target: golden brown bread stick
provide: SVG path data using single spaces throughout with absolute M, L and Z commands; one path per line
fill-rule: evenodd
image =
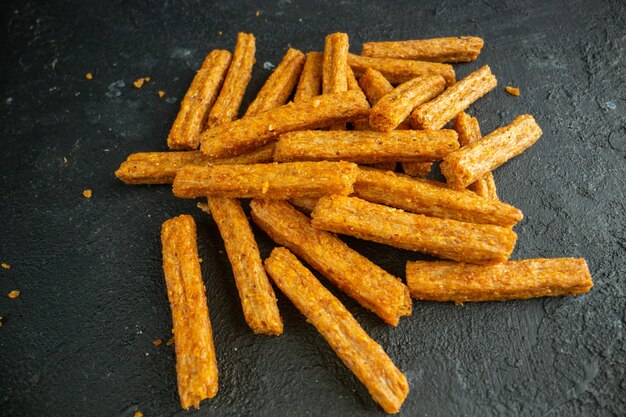
M 347 69 L 348 89 L 350 91 L 358 91 L 364 94 L 360 86 L 358 81 L 355 76 L 351 68 L 347 65 Z M 352 122 L 353 130 L 370 130 L 369 125 L 368 118 L 362 118 Z
M 230 66 L 220 93 L 215 103 L 208 116 L 207 127 L 210 128 L 229 122 L 237 118 L 238 113 L 247 86 L 250 80 L 253 66 L 255 62 L 255 38 L 252 34 L 238 33 L 237 41 Z
M 409 59 L 434 62 L 452 63 L 465 62 L 470 62 L 476 59 L 480 52 L 484 43 L 483 39 L 476 37 L 446 37 L 440 38 L 414 40 L 378 42 L 365 42 L 363 46 L 361 55 L 373 57 Z
M 411 122 L 413 127 L 417 129 L 441 129 L 458 114 L 468 108 L 471 104 L 490 91 L 497 85 L 497 81 L 495 77 L 491 72 L 489 66 L 485 66 L 470 74 L 457 83 L 451 86 L 434 99 L 417 107 L 411 114 Z
M 522 212 L 514 207 L 498 200 L 483 198 L 467 190 L 458 191 L 448 188 L 445 184 L 395 173 L 361 168 L 354 186 L 354 195 L 371 202 L 399 208 L 410 212 L 471 223 L 492 224 L 507 227 L 511 227 L 523 219 Z
M 373 105 L 369 117 L 369 124 L 374 130 L 388 132 L 397 128 L 411 113 L 416 107 L 432 99 L 441 93 L 445 87 L 445 81 L 443 77 L 436 75 L 432 76 L 417 77 L 402 84 L 384 96 Z
M 475 265 L 445 261 L 433 262 L 424 261 L 408 262 L 406 268 L 407 282 L 414 298 L 423 300 L 465 302 L 472 302 L 531 298 L 549 296 L 580 295 L 588 292 L 593 284 L 585 259 L 567 258 L 556 258 L 554 259 L 532 259 L 512 261 L 491 265 Z
M 205 126 L 208 114 L 216 100 L 225 78 L 231 59 L 231 53 L 223 50 L 214 50 L 207 55 L 201 67 L 197 72 L 181 104 L 180 110 L 173 124 L 167 139 L 169 149 L 177 150 L 192 150 L 197 149 L 200 143 L 200 135 Z
M 462 189 L 481 178 L 487 173 L 492 171 L 510 159 L 518 155 L 535 143 L 542 134 L 542 130 L 531 115 L 521 115 L 508 125 L 497 129 L 483 138 L 447 155 L 440 166 L 442 174 L 446 177 L 447 182 L 452 188 Z
M 161 234 L 163 257 L 163 267 L 169 300 L 172 312 L 176 359 L 178 390 L 182 408 L 187 409 L 191 406 L 198 408 L 201 400 L 208 398 L 214 398 L 218 389 L 218 372 L 211 326 L 196 244 L 196 226 L 192 216 L 183 215 L 163 222 Z
M 216 165 L 265 163 L 272 162 L 275 144 L 269 144 L 251 152 L 234 157 L 228 158 L 214 159 L 207 157 L 199 151 L 165 152 L 148 152 L 132 154 L 123 162 L 115 173 L 118 178 L 127 184 L 173 184 L 177 171 L 185 165 L 195 165 L 199 166 Z
M 245 116 L 252 116 L 267 111 L 285 104 L 292 92 L 298 80 L 304 64 L 305 58 L 304 54 L 298 50 L 290 48 L 285 55 L 281 62 L 267 80 L 255 98 L 246 111 Z
M 274 157 L 275 161 L 285 162 L 294 161 L 305 161 L 338 160 L 367 164 L 386 162 L 407 161 L 429 162 L 441 160 L 447 154 L 458 148 L 457 133 L 452 130 L 423 131 L 409 130 L 400 130 L 388 132 L 356 131 L 322 131 L 309 130 L 287 133 L 280 136 L 275 148 Z
M 397 413 L 408 394 L 409 388 L 406 378 L 390 359 L 381 346 L 371 339 L 341 302 L 324 287 L 307 268 L 303 266 L 293 254 L 284 248 L 275 248 L 265 263 L 265 267 L 275 283 L 325 339 L 341 360 L 365 386 L 374 400 L 388 413 Z
M 173 184 L 174 195 L 181 198 L 192 198 L 208 196 L 235 198 L 249 198 L 286 199 L 299 196 L 316 197 L 332 193 L 341 194 L 348 194 L 352 192 L 353 186 L 358 170 L 357 165 L 347 162 L 305 162 L 239 165 L 186 166 L 179 170 Z
M 324 60 L 323 53 L 317 52 L 310 52 L 306 54 L 306 58 L 294 96 L 294 102 L 299 102 L 306 99 L 320 95 L 321 93 L 323 65 Z
M 348 90 L 347 81 L 347 59 L 349 44 L 348 35 L 345 33 L 334 33 L 326 36 L 325 43 L 323 69 L 322 94 L 330 94 L 344 92 Z
M 306 214 L 310 214 L 313 210 L 319 199 L 315 197 L 295 197 L 288 200 L 290 204 L 294 206 Z
M 457 132 L 459 136 L 459 142 L 461 146 L 465 146 L 482 138 L 479 124 L 476 118 L 469 115 L 465 112 L 460 112 L 453 121 L 453 127 Z M 492 172 L 488 172 L 480 179 L 468 186 L 468 189 L 474 192 L 481 197 L 498 199 L 495 182 Z
M 448 64 L 388 58 L 375 58 L 349 54 L 348 57 L 348 62 L 357 77 L 362 76 L 367 68 L 371 68 L 378 71 L 392 84 L 400 84 L 410 80 L 419 76 L 434 75 L 442 75 L 446 81 L 447 85 L 451 85 L 455 83 L 455 73 L 453 67 Z
M 402 163 L 403 172 L 408 175 L 419 178 L 426 178 L 431 171 L 432 163 L 407 162 Z
M 425 253 L 439 257 L 463 262 L 478 263 L 487 263 L 506 261 L 513 250 L 517 236 L 511 229 L 493 225 L 468 223 L 405 212 L 401 210 L 368 202 L 359 198 L 333 195 L 320 198 L 312 214 L 312 223 L 315 228 L 332 232 L 349 235 L 401 248 Z
M 342 93 L 317 96 L 297 103 L 290 103 L 258 115 L 244 118 L 206 130 L 201 137 L 201 149 L 204 154 L 214 158 L 220 158 L 237 155 L 251 151 L 271 141 L 279 135 L 291 131 L 321 128 L 365 117 L 369 114 L 369 105 L 361 92 L 353 91 Z
M 280 335 L 283 330 L 283 325 L 278 308 L 276 298 L 262 264 L 258 247 L 251 228 L 238 200 L 234 199 L 212 197 L 208 199 L 208 206 L 223 239 L 228 257 L 230 261 L 241 302 L 245 319 L 250 328 L 257 334 Z
M 390 325 L 397 326 L 400 317 L 411 315 L 412 305 L 408 290 L 402 282 L 350 248 L 335 235 L 313 228 L 309 217 L 295 209 L 285 201 L 273 200 L 254 200 L 250 203 L 252 220 L 277 243 L 288 248 L 324 276 L 341 290 L 360 304 L 373 312 Z

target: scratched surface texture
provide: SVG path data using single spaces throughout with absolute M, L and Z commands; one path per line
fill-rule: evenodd
M 290 45 L 305 51 L 321 49 L 327 32 L 348 31 L 353 52 L 359 52 L 362 41 L 460 35 L 480 35 L 487 43 L 477 62 L 455 66 L 459 78 L 488 63 L 500 82 L 497 88 L 471 108 L 486 133 L 524 113 L 533 113 L 545 134 L 534 147 L 494 172 L 501 198 L 524 211 L 514 258 L 574 256 L 587 258 L 596 285 L 591 292 L 581 297 L 464 305 L 414 302 L 414 313 L 394 330 L 332 288 L 370 335 L 381 344 L 409 380 L 411 391 L 402 409 L 402 416 L 622 416 L 626 415 L 626 235 L 626 94 L 626 8 L 622 1 L 443 1 L 411 2 L 291 1 L 202 3 L 189 1 L 95 1 L 2 2 L 1 55 L 0 261 L 12 266 L 0 271 L 0 416 L 131 416 L 139 409 L 147 416 L 369 416 L 384 415 L 353 375 L 346 369 L 324 341 L 282 294 L 278 296 L 286 332 L 278 338 L 254 336 L 244 322 L 233 278 L 216 225 L 189 200 L 175 200 L 168 186 L 123 186 L 112 173 L 130 152 L 166 149 L 166 137 L 188 85 L 209 49 L 233 47 L 238 30 L 257 35 L 257 60 L 243 110 Z M 153 347 L 153 339 L 170 339 L 171 319 L 162 273 L 159 235 L 161 222 L 180 213 L 192 213 L 198 224 L 198 240 L 219 364 L 220 386 L 217 398 L 203 402 L 199 411 L 182 412 L 178 403 L 173 346 Z M 347 238 L 348 244 L 397 276 L 404 277 L 404 262 L 420 255 Z M 265 257 L 274 245 L 260 230 L 254 229 Z M 504 85 L 520 86 L 521 97 L 506 95 Z M 148 75 L 152 80 L 140 89 L 133 88 L 132 81 Z M 22 290 L 18 300 L 6 297 L 12 289 Z M 87 188 L 94 190 L 89 201 L 80 194 Z

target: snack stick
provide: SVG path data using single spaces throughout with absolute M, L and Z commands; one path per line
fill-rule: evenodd
M 375 130 L 386 132 L 396 129 L 411 113 L 416 107 L 432 99 L 441 93 L 445 87 L 445 80 L 441 75 L 417 77 L 398 86 L 392 91 L 385 95 L 372 106 L 369 117 L 369 124 Z
M 364 93 L 360 86 L 358 81 L 355 76 L 351 68 L 347 65 L 348 85 L 348 91 L 358 91 L 364 94 Z M 366 117 L 353 121 L 352 124 L 354 130 L 370 130 L 368 118 Z
M 330 94 L 348 91 L 347 80 L 347 59 L 349 44 L 348 35 L 345 33 L 334 33 L 326 36 L 323 63 L 323 69 L 322 94 Z
M 478 263 L 502 262 L 508 259 L 514 247 L 517 236 L 511 229 L 493 225 L 468 223 L 405 212 L 394 208 L 368 202 L 359 198 L 334 195 L 321 197 L 311 215 L 313 226 L 318 229 L 352 236 L 405 249 L 426 253 L 434 256 L 463 262 Z
M 337 287 L 364 307 L 372 311 L 388 324 L 396 327 L 401 316 L 410 316 L 412 309 L 411 300 L 407 288 L 401 281 L 373 263 L 368 259 L 350 248 L 335 235 L 313 228 L 310 218 L 293 207 L 285 201 L 269 200 L 254 200 L 250 203 L 252 220 L 276 242 L 288 248 Z
M 402 163 L 403 172 L 408 175 L 419 178 L 426 178 L 431 171 L 432 163 L 407 162 Z
M 512 261 L 491 265 L 473 265 L 462 263 L 441 261 L 437 262 L 420 261 L 407 263 L 406 270 L 407 282 L 413 297 L 420 300 L 468 302 L 520 299 L 549 296 L 581 295 L 588 292 L 593 284 L 585 259 L 567 258 L 556 258 L 554 259 L 532 259 Z
M 392 84 L 401 84 L 419 76 L 436 75 L 442 75 L 446 81 L 447 85 L 453 85 L 455 82 L 455 73 L 452 65 L 438 63 L 388 58 L 375 58 L 349 54 L 348 57 L 348 62 L 357 77 L 362 76 L 368 67 L 378 71 Z
M 459 136 L 459 142 L 461 146 L 465 146 L 482 138 L 478 121 L 475 117 L 471 117 L 465 112 L 460 112 L 453 121 L 453 127 Z M 488 172 L 480 179 L 468 186 L 468 189 L 482 197 L 489 198 L 498 199 L 495 182 L 492 172 Z
M 474 61 L 480 53 L 484 43 L 483 39 L 476 37 L 446 37 L 440 38 L 399 41 L 377 42 L 365 42 L 363 46 L 361 55 L 373 57 L 409 59 L 433 62 L 454 63 Z
M 411 114 L 411 122 L 414 128 L 419 129 L 441 129 L 458 114 L 467 109 L 471 104 L 490 91 L 497 85 L 497 81 L 495 77 L 491 72 L 489 66 L 485 66 L 470 74 L 457 83 L 451 86 L 434 99 L 417 107 Z
M 319 199 L 315 197 L 296 197 L 288 200 L 290 204 L 296 207 L 306 214 L 310 214 L 314 209 Z
M 457 133 L 452 130 L 423 131 L 411 130 L 401 130 L 388 132 L 354 131 L 319 131 L 309 130 L 287 133 L 280 136 L 274 153 L 274 159 L 278 162 L 335 160 L 367 164 L 385 162 L 408 161 L 428 162 L 441 160 L 444 156 L 458 148 Z
M 236 119 L 248 84 L 251 78 L 252 68 L 255 62 L 255 37 L 251 34 L 239 33 L 230 66 L 220 93 L 208 117 L 207 127 L 211 128 Z
M 356 165 L 348 162 L 323 162 L 308 162 L 238 165 L 187 166 L 179 170 L 173 184 L 174 195 L 181 198 L 192 198 L 208 196 L 234 198 L 286 199 L 300 196 L 317 197 L 328 194 L 350 194 L 353 189 L 353 184 L 356 179 L 358 169 Z
M 387 79 L 379 72 L 370 68 L 367 68 L 359 81 L 359 86 L 365 94 L 372 107 L 384 96 L 394 89 Z M 369 119 L 362 121 L 358 121 L 359 123 L 354 126 L 356 130 L 372 130 L 369 124 Z M 411 127 L 409 121 L 402 121 L 397 127 L 397 129 L 410 129 Z
M 377 170 L 361 168 L 354 186 L 354 195 L 369 202 L 381 204 L 428 216 L 456 220 L 470 223 L 491 224 L 510 228 L 523 219 L 522 212 L 514 207 L 498 200 L 483 198 L 467 190 L 458 191 L 449 188 L 443 183 L 410 177 L 405 175 Z
M 365 386 L 374 400 L 388 413 L 398 413 L 409 391 L 407 379 L 393 363 L 381 346 L 372 339 L 368 335 L 341 302 L 328 291 L 304 265 L 290 252 L 284 248 L 275 248 L 265 263 L 265 268 L 276 284 L 298 309 L 326 340 L 341 360 Z
M 274 292 L 263 267 L 258 247 L 251 228 L 238 200 L 234 199 L 212 197 L 207 200 L 210 212 L 218 227 L 224 242 L 227 254 L 230 261 L 241 302 L 245 319 L 250 328 L 257 334 L 280 335 L 283 330 L 283 326 Z
M 447 182 L 452 188 L 462 189 L 481 178 L 487 173 L 492 171 L 510 159 L 520 154 L 535 143 L 542 134 L 542 130 L 531 115 L 520 115 L 509 125 L 499 128 L 483 138 L 447 155 L 440 166 L 442 174 L 446 177 Z
M 355 91 L 348 91 L 343 93 L 316 96 L 296 103 L 289 103 L 285 105 L 255 116 L 247 117 L 206 130 L 201 137 L 201 149 L 204 154 L 214 158 L 221 158 L 240 154 L 251 151 L 266 144 L 279 135 L 290 131 L 321 128 L 369 116 L 369 105 L 362 93 Z
M 304 55 L 301 51 L 291 48 L 287 52 L 281 62 L 270 76 L 246 111 L 245 116 L 252 116 L 267 111 L 285 104 L 292 92 L 297 82 L 303 67 L 305 59 Z
M 395 162 L 384 162 L 373 164 L 368 165 L 378 170 L 387 171 L 395 171 L 397 164 L 397 162 L 393 161 Z
M 218 372 L 207 303 L 198 256 L 196 241 L 196 226 L 192 216 L 182 215 L 163 223 L 161 235 L 163 256 L 163 265 L 168 297 L 172 312 L 176 359 L 178 390 L 182 408 L 187 409 L 191 406 L 198 408 L 201 401 L 215 396 L 218 389 Z
M 200 135 L 205 125 L 208 114 L 214 104 L 225 78 L 231 59 L 231 52 L 222 50 L 214 50 L 207 55 L 201 67 L 197 72 L 181 104 L 180 110 L 172 126 L 167 139 L 168 147 L 175 150 L 192 150 L 197 149 L 200 143 Z
M 294 96 L 294 102 L 299 102 L 306 99 L 320 95 L 321 93 L 323 65 L 324 60 L 323 53 L 317 52 L 310 52 L 306 54 L 306 58 Z
M 177 172 L 182 166 L 191 165 L 203 166 L 210 165 L 223 165 L 242 164 L 265 163 L 272 162 L 275 144 L 269 144 L 254 151 L 231 158 L 213 159 L 207 157 L 199 151 L 167 152 L 151 152 L 137 153 L 129 155 L 126 161 L 121 164 L 115 175 L 126 184 L 172 184 Z

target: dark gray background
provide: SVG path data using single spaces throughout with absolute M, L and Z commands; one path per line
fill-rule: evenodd
M 587 296 L 464 305 L 415 302 L 413 315 L 394 329 L 332 289 L 407 376 L 411 390 L 401 414 L 406 416 L 583 415 L 626 415 L 625 278 L 626 79 L 625 75 L 626 9 L 622 1 L 536 1 L 324 2 L 296 1 L 203 3 L 187 1 L 131 2 L 2 2 L 1 65 L 0 261 L 13 265 L 10 270 L 0 269 L 0 380 L 0 414 L 19 416 L 131 416 L 138 408 L 147 416 L 196 415 L 208 416 L 267 415 L 367 416 L 384 414 L 317 333 L 282 295 L 278 295 L 286 331 L 278 338 L 254 336 L 244 322 L 230 267 L 214 222 L 195 208 L 195 201 L 174 199 L 168 186 L 124 186 L 112 173 L 131 151 L 166 150 L 166 137 L 182 98 L 205 54 L 213 48 L 233 48 L 237 31 L 253 32 L 257 38 L 257 62 L 243 109 L 269 74 L 263 63 L 277 64 L 289 45 L 304 51 L 321 50 L 326 33 L 348 31 L 354 53 L 363 41 L 476 34 L 486 40 L 478 61 L 456 66 L 458 78 L 487 63 L 499 79 L 498 87 L 469 110 L 480 120 L 484 134 L 525 112 L 533 114 L 545 133 L 536 145 L 495 172 L 500 197 L 524 211 L 514 258 L 573 256 L 587 258 L 596 285 Z M 177 395 L 173 347 L 153 347 L 152 339 L 170 337 L 171 319 L 162 275 L 159 234 L 163 220 L 182 213 L 193 213 L 200 229 L 198 238 L 219 365 L 220 386 L 217 398 L 203 402 L 199 412 L 181 413 Z M 348 244 L 402 278 L 406 259 L 419 259 L 419 255 L 347 238 Z M 153 81 L 138 90 L 132 87 L 133 79 L 149 75 Z M 264 256 L 274 245 L 255 229 Z M 520 98 L 503 92 L 507 83 L 521 88 Z M 6 293 L 17 288 L 23 292 L 18 300 L 9 300 Z M 89 201 L 80 195 L 88 187 L 95 192 Z

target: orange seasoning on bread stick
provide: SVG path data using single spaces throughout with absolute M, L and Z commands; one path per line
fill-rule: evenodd
M 361 55 L 372 57 L 409 59 L 424 61 L 448 63 L 469 62 L 474 61 L 479 55 L 484 43 L 483 39 L 476 37 L 446 37 L 444 38 L 439 38 L 415 40 L 379 42 L 368 42 L 364 43 Z
M 391 84 L 401 84 L 419 76 L 434 75 L 442 75 L 446 81 L 447 85 L 451 85 L 455 83 L 455 73 L 453 67 L 448 64 L 388 58 L 375 58 L 349 54 L 348 57 L 348 62 L 357 77 L 362 76 L 367 68 L 371 68 L 380 72 Z
M 322 78 L 323 66 L 324 58 L 323 53 L 317 52 L 310 52 L 306 54 L 306 59 L 298 83 L 294 97 L 294 102 L 298 102 L 308 98 L 317 96 L 321 94 Z

